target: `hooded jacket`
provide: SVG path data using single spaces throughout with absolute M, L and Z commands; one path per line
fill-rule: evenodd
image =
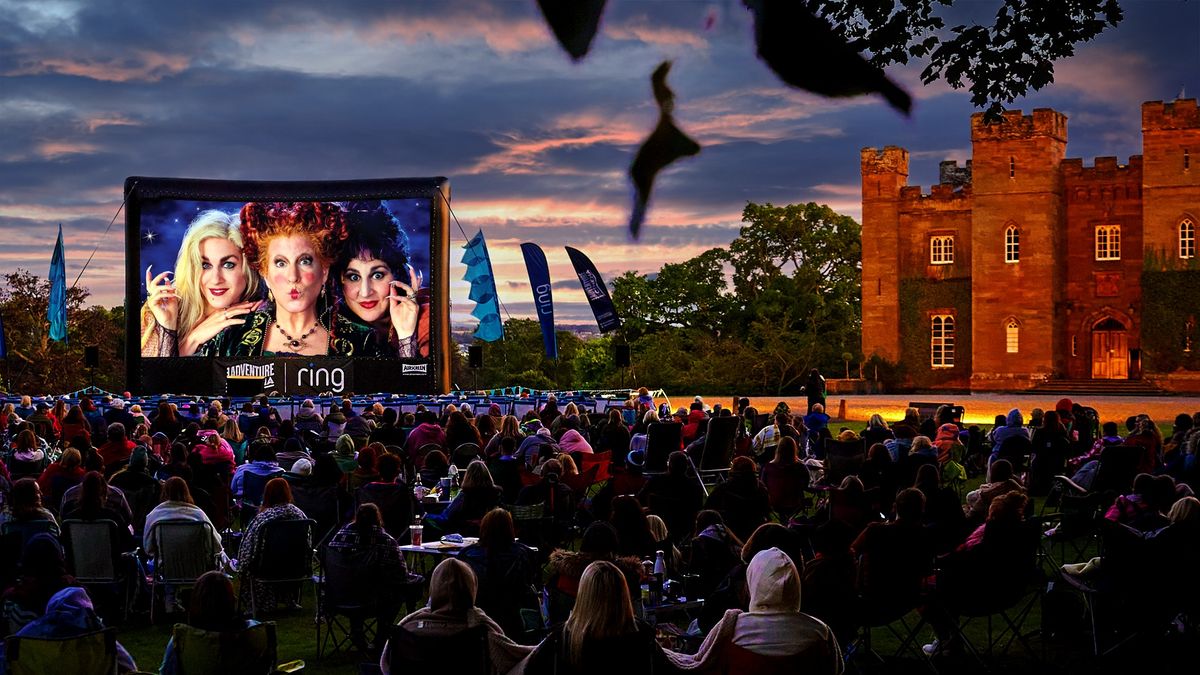
M 572 453 L 577 452 L 587 454 L 593 454 L 593 448 L 578 430 L 570 429 L 564 433 L 558 442 L 562 452 L 567 453 Z
M 61 639 L 76 637 L 104 629 L 104 625 L 95 612 L 93 604 L 86 591 L 80 587 L 71 586 L 60 590 L 49 599 L 45 609 L 45 614 L 27 624 L 15 634 L 20 637 Z M 119 673 L 136 671 L 137 667 L 130 655 L 118 641 L 116 645 Z M 6 673 L 5 645 L 0 641 L 0 675 Z
M 997 448 L 1010 438 L 1020 437 L 1026 440 L 1031 440 L 1031 433 L 1028 429 L 1024 427 L 1024 419 L 1019 409 L 1015 408 L 1007 413 L 1005 426 L 995 429 L 992 435 L 994 443 Z
M 697 653 L 681 666 L 688 670 L 717 673 L 743 672 L 742 664 L 752 663 L 759 667 L 756 672 L 794 672 L 832 674 L 841 673 L 843 668 L 840 648 L 831 630 L 825 623 L 800 611 L 801 586 L 799 573 L 790 558 L 778 548 L 771 548 L 757 553 L 747 568 L 746 578 L 750 596 L 749 613 L 736 609 L 728 610 L 717 625 L 709 632 Z
M 965 449 L 959 440 L 959 430 L 957 426 L 951 423 L 941 424 L 938 429 L 936 437 L 933 443 L 938 451 L 938 462 L 944 464 L 949 461 L 962 462 Z

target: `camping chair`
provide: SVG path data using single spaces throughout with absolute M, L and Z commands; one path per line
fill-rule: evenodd
M 263 538 L 263 556 L 253 570 L 244 570 L 242 584 L 250 584 L 251 616 L 258 618 L 258 585 L 298 584 L 311 579 L 313 571 L 313 539 L 316 528 L 316 521 L 309 519 L 292 520 L 274 520 L 263 525 L 259 536 Z
M 317 636 L 317 658 L 321 660 L 330 646 L 335 653 L 354 643 L 350 624 L 342 618 L 361 618 L 363 625 L 363 639 L 370 642 L 382 627 L 375 626 L 375 617 L 389 593 L 382 592 L 379 578 L 367 554 L 325 546 L 319 553 L 320 573 L 315 579 L 317 586 L 317 603 L 315 620 Z M 405 602 L 411 609 L 421 588 L 421 582 L 404 584 L 401 593 Z
M 151 624 L 155 620 L 156 597 L 160 588 L 169 585 L 175 587 L 191 587 L 203 573 L 219 569 L 212 525 L 203 521 L 175 519 L 156 522 L 150 534 L 155 550 L 151 560 L 154 573 L 150 576 L 151 590 Z
M 682 449 L 682 431 L 683 425 L 677 422 L 659 422 L 650 424 L 647 428 L 647 443 L 645 459 L 643 466 L 643 475 L 665 473 L 667 469 L 667 459 L 670 453 Z
M 369 489 L 365 486 L 360 487 L 355 493 L 356 508 L 366 503 L 374 503 L 380 510 L 385 531 L 398 541 L 406 541 L 409 536 L 409 525 L 413 522 L 414 512 L 414 502 L 412 490 L 407 484 L 396 484 L 388 486 L 384 489 L 378 489 L 385 486 L 381 484 Z
M 62 521 L 63 541 L 69 570 L 79 584 L 88 589 L 91 596 L 97 597 L 93 587 L 120 588 L 122 618 L 127 618 L 132 587 L 125 559 L 133 554 L 118 550 L 118 525 L 112 520 L 97 520 L 89 521 L 71 519 Z
M 471 442 L 458 445 L 453 451 L 451 458 L 451 464 L 458 467 L 461 470 L 465 470 L 471 462 L 482 457 L 482 453 L 479 445 Z
M 740 422 L 739 418 L 730 416 L 713 418 L 709 422 L 702 451 L 698 472 L 702 479 L 710 478 L 717 483 L 729 470 L 734 451 L 737 431 Z
M 48 673 L 69 673 L 73 675 L 116 675 L 118 671 L 116 628 L 107 628 L 68 638 L 39 638 L 20 636 L 11 636 L 6 639 L 5 657 L 7 672 L 11 675 L 44 675 Z
M 233 673 L 248 675 L 269 675 L 275 672 L 277 653 L 276 626 L 274 622 L 265 622 L 234 632 L 224 632 L 206 631 L 183 624 L 176 624 L 172 631 L 175 665 L 175 672 L 179 675 L 226 675 Z
M 453 655 L 453 673 L 464 675 L 486 675 L 491 672 L 487 626 L 477 625 L 454 634 L 442 636 L 416 634 L 401 626 L 392 626 L 389 635 L 389 670 L 393 673 L 424 673 L 445 671 L 447 666 L 447 655 Z
M 596 473 L 589 484 L 608 478 L 612 454 L 610 450 L 604 452 L 589 454 L 584 454 L 579 469 L 581 473 L 587 473 L 589 469 L 596 467 Z
M 866 460 L 866 450 L 862 441 L 841 442 L 834 439 L 825 439 L 824 480 L 825 485 L 838 486 L 846 476 L 859 474 Z
M 242 479 L 242 494 L 240 500 L 240 519 L 244 531 L 256 514 L 261 505 L 267 482 L 276 477 L 283 476 L 284 470 L 280 468 L 265 476 L 248 471 L 244 472 Z
M 294 505 L 311 518 L 316 521 L 316 531 L 314 545 L 318 542 L 324 542 L 334 534 L 342 523 L 343 515 L 338 497 L 339 492 L 337 486 L 321 487 L 313 487 L 306 484 L 293 486 L 293 497 Z

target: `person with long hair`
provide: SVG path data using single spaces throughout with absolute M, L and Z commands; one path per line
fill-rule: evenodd
M 90 441 L 91 437 L 91 426 L 86 418 L 82 409 L 79 405 L 75 405 L 68 410 L 62 422 L 62 439 L 68 440 L 82 435 Z M 0 429 L 4 428 L 3 422 L 0 422 Z
M 0 511 L 0 527 L 8 523 L 21 523 L 35 521 L 46 521 L 49 531 L 57 537 L 59 533 L 58 523 L 53 514 L 43 506 L 41 489 L 34 478 L 21 478 L 14 483 L 8 494 L 8 499 L 3 511 Z
M 0 628 L 8 635 L 12 635 L 32 621 L 44 615 L 49 599 L 59 591 L 76 583 L 74 577 L 67 572 L 64 551 L 55 534 L 39 533 L 29 539 L 20 554 L 19 575 L 15 585 L 5 590 L 0 601 Z
M 463 549 L 458 558 L 471 566 L 479 583 L 477 604 L 502 627 L 507 635 L 515 639 L 521 638 L 525 632 L 521 610 L 538 611 L 538 597 L 534 583 L 540 580 L 540 568 L 530 547 L 517 541 L 512 515 L 503 508 L 495 508 L 487 513 L 481 521 L 479 542 Z
M 618 554 L 635 556 L 641 559 L 654 558 L 656 543 L 642 506 L 633 495 L 620 495 L 611 500 L 611 514 L 609 521 L 618 533 Z
M 59 460 L 49 465 L 37 480 L 42 492 L 48 503 L 57 508 L 66 490 L 78 484 L 83 479 L 84 473 L 81 453 L 77 449 L 69 447 L 60 455 Z
M 379 345 L 389 357 L 425 357 L 429 355 L 430 335 L 429 290 L 422 287 L 423 275 L 410 264 L 407 236 L 396 219 L 381 202 L 348 202 L 346 210 L 346 240 L 332 270 L 341 301 L 337 321 L 351 331 L 371 333 L 370 344 Z
M 455 558 L 445 558 L 433 571 L 430 577 L 428 605 L 397 621 L 397 625 L 419 637 L 438 637 L 451 636 L 480 625 L 486 626 L 488 669 L 488 675 L 502 675 L 511 671 L 534 648 L 517 644 L 505 635 L 504 631 L 476 602 L 478 581 L 470 566 Z M 391 675 L 391 644 L 385 644 L 379 662 L 383 675 Z
M 474 443 L 482 453 L 484 447 L 484 443 L 478 430 L 461 411 L 455 411 L 449 415 L 445 428 L 445 446 L 451 454 L 460 445 L 467 443 Z
M 163 271 L 155 275 L 151 266 L 147 267 L 145 278 L 147 298 L 141 312 L 141 352 L 144 357 L 191 356 L 199 346 L 225 329 L 240 324 L 244 314 L 251 311 L 258 299 L 259 277 L 243 255 L 244 240 L 237 216 L 217 210 L 208 210 L 200 213 L 189 226 L 181 243 L 174 271 Z
M 399 587 L 413 581 L 421 581 L 421 576 L 410 574 L 397 540 L 386 532 L 379 507 L 372 503 L 364 503 L 359 505 L 351 522 L 345 525 L 333 536 L 328 545 L 329 554 L 347 556 L 367 561 L 369 569 L 364 572 L 371 578 L 380 580 L 380 598 L 389 600 L 375 606 L 377 626 L 386 626 L 391 624 L 400 608 Z M 364 615 L 355 613 L 350 616 L 352 640 L 360 647 L 366 647 L 363 629 Z M 381 642 L 386 638 L 381 632 L 377 632 L 377 640 Z
M 461 489 L 442 513 L 428 516 L 426 521 L 443 532 L 471 534 L 479 528 L 475 523 L 479 522 L 486 513 L 500 504 L 502 489 L 494 484 L 491 474 L 485 463 L 479 460 L 474 460 L 469 464 L 463 477 Z
M 231 580 L 223 572 L 211 571 L 200 576 L 193 587 L 186 618 L 186 625 L 193 629 L 208 632 L 226 634 L 237 633 L 260 623 L 255 620 L 245 618 L 238 607 L 238 600 Z M 173 637 L 167 643 L 159 671 L 160 675 L 175 675 L 180 672 Z
M 378 350 L 370 350 L 333 330 L 327 286 L 331 267 L 346 236 L 345 211 L 335 204 L 326 202 L 251 202 L 244 205 L 240 214 L 244 251 L 248 264 L 261 275 L 268 292 L 266 308 L 256 309 L 199 347 L 197 353 L 208 356 L 231 356 L 235 357 L 284 355 L 321 356 L 329 355 L 354 356 L 378 355 Z
M 147 514 L 143 534 L 143 548 L 151 557 L 157 552 L 154 528 L 158 522 L 168 520 L 187 520 L 208 523 L 214 546 L 215 555 L 218 562 L 223 564 L 226 559 L 220 534 L 204 511 L 196 506 L 187 483 L 181 477 L 170 477 L 163 485 L 160 503 Z
M 292 492 L 287 481 L 282 478 L 272 478 L 265 486 L 259 510 L 247 527 L 238 549 L 238 571 L 245 575 L 241 587 L 242 602 L 244 606 L 250 605 L 252 590 L 257 599 L 257 606 L 269 610 L 276 605 L 276 585 L 261 584 L 254 578 L 256 573 L 261 571 L 266 541 L 263 535 L 268 524 L 279 521 L 302 520 L 308 517 L 293 502 Z M 298 594 L 300 589 L 297 584 L 288 589 L 283 590 L 290 594 L 292 609 L 299 609 Z M 312 548 L 310 539 L 305 549 Z
M 501 441 L 506 438 L 510 438 L 514 440 L 515 444 L 519 445 L 524 438 L 524 434 L 520 431 L 520 422 L 514 415 L 507 415 L 501 420 L 499 432 L 493 436 L 488 441 L 484 451 L 485 456 L 489 457 L 493 457 L 499 454 Z
M 625 576 L 617 566 L 608 561 L 595 561 L 588 565 L 581 578 L 575 604 L 566 621 L 551 632 L 513 672 L 519 675 L 537 675 L 553 673 L 559 675 L 618 673 L 634 674 L 672 672 L 672 658 L 681 658 L 664 650 L 657 642 L 654 629 L 635 618 L 630 592 Z

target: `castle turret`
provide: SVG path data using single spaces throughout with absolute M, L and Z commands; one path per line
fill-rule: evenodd
M 1191 219 L 1193 225 L 1200 225 L 1200 133 L 1200 110 L 1195 99 L 1182 99 L 1170 102 L 1154 101 L 1142 104 L 1143 160 L 1143 250 L 1133 254 L 1151 254 L 1173 260 L 1180 260 L 1179 225 L 1184 219 Z
M 907 183 L 909 154 L 907 150 L 893 145 L 880 150 L 870 147 L 861 150 L 862 203 L 862 352 L 868 357 L 875 354 L 894 362 L 900 360 L 899 280 L 900 274 L 898 202 L 901 190 Z

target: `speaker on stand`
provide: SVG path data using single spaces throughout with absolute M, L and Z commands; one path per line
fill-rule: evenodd
M 468 345 L 468 366 L 472 371 L 472 381 L 474 389 L 478 389 L 478 371 L 483 368 L 483 350 L 482 345 Z

